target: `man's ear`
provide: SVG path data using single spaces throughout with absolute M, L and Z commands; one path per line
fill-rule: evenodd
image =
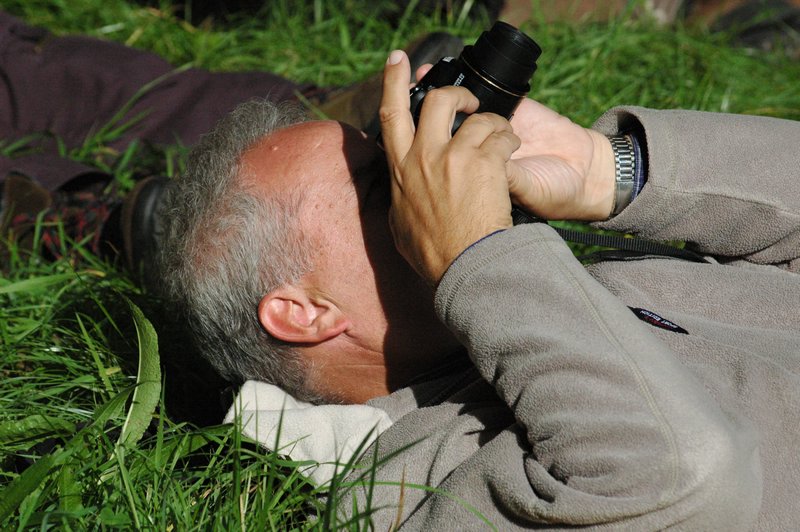
M 320 296 L 311 296 L 305 289 L 292 285 L 287 285 L 274 290 L 263 297 L 258 306 L 258 315 L 261 325 L 274 337 L 292 343 L 317 343 L 339 336 L 349 325 L 349 321 L 335 304 Z

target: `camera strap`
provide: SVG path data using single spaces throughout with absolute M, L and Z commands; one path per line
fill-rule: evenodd
M 565 241 L 581 244 L 592 247 L 609 248 L 609 249 L 597 251 L 577 257 L 582 263 L 591 263 L 610 260 L 623 261 L 640 260 L 645 258 L 660 257 L 675 258 L 698 263 L 710 263 L 707 259 L 700 254 L 662 242 L 654 241 L 638 237 L 602 234 L 594 232 L 588 232 L 552 226 Z M 512 207 L 512 214 L 513 225 L 539 222 L 545 224 L 544 220 L 527 213 L 516 207 Z
M 608 260 L 627 261 L 659 256 L 663 257 L 674 258 L 700 263 L 709 263 L 707 259 L 701 255 L 692 251 L 661 242 L 654 241 L 637 237 L 632 237 L 594 233 L 554 227 L 561 237 L 566 241 L 594 247 L 612 248 L 591 253 L 577 257 L 582 262 L 596 262 Z

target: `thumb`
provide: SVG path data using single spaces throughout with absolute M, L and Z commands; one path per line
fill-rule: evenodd
M 395 50 L 389 55 L 384 69 L 383 84 L 383 91 L 380 109 L 380 115 L 383 144 L 390 161 L 402 161 L 413 143 L 415 129 L 410 110 L 409 86 L 410 82 L 410 64 L 407 56 L 402 50 Z
M 521 207 L 530 209 L 534 202 L 535 198 L 539 195 L 541 191 L 529 170 L 519 164 L 514 160 L 510 160 L 506 165 L 506 173 L 509 192 L 512 202 Z

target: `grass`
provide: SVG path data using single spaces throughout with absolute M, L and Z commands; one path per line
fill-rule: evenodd
M 176 325 L 161 315 L 158 302 L 136 287 L 121 270 L 94 257 L 79 244 L 64 239 L 63 259 L 52 261 L 11 247 L 8 267 L 0 282 L 0 525 L 3 529 L 48 528 L 248 529 L 365 528 L 367 520 L 341 524 L 322 495 L 297 472 L 297 465 L 242 440 L 234 427 L 213 425 L 222 417 L 221 383 L 194 361 Z M 158 53 L 177 66 L 189 65 L 216 70 L 266 69 L 300 81 L 334 86 L 360 80 L 379 70 L 388 52 L 424 31 L 446 29 L 471 41 L 489 22 L 471 1 L 427 17 L 414 7 L 393 14 L 389 0 L 277 1 L 258 15 L 188 24 L 167 1 L 150 8 L 118 0 L 70 2 L 63 0 L 7 0 L 4 9 L 59 34 L 78 33 L 113 40 Z M 611 105 L 624 104 L 757 114 L 800 119 L 800 65 L 779 53 L 755 53 L 731 46 L 728 35 L 711 34 L 700 28 L 662 29 L 624 17 L 608 24 L 529 23 L 525 28 L 544 49 L 531 95 L 586 126 Z M 179 146 L 154 153 L 138 143 L 119 153 L 107 149 L 116 132 L 113 126 L 93 136 L 81 147 L 63 155 L 104 167 L 125 189 L 139 176 L 151 173 L 173 174 L 181 170 L 185 149 Z M 0 152 L 12 156 L 25 152 L 26 139 L 3 139 Z M 161 381 L 153 371 L 153 358 L 160 355 Z M 131 402 L 139 374 L 139 400 Z M 148 356 L 149 371 L 138 366 Z

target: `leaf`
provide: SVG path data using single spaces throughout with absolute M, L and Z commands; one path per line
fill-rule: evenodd
M 137 443 L 147 428 L 160 398 L 161 388 L 161 374 L 157 335 L 151 323 L 134 303 L 128 300 L 136 328 L 139 347 L 139 363 L 136 388 L 134 391 L 130 407 L 117 444 L 126 446 Z
M 45 455 L 38 460 L 15 479 L 0 493 L 0 522 L 5 521 L 19 506 L 25 499 L 29 495 L 43 482 L 57 462 L 57 459 L 64 455 L 64 453 Z
M 65 462 L 84 441 L 84 436 L 96 426 L 101 426 L 112 417 L 130 394 L 129 387 L 96 409 L 92 423 L 81 429 L 64 447 L 40 458 L 31 466 L 26 469 L 0 492 L 0 523 L 4 522 L 47 477 L 55 467 Z M 48 424 L 53 420 L 49 417 L 33 415 L 25 420 L 29 425 L 24 426 L 19 430 L 26 431 L 36 431 L 36 427 L 53 426 Z M 77 501 L 69 501 L 71 507 L 81 504 Z M 64 421 L 65 425 L 57 427 L 63 430 L 68 422 Z M 61 476 L 59 480 L 63 482 L 67 479 Z M 13 438 L 13 433 L 9 431 L 8 436 Z
M 19 292 L 40 292 L 53 286 L 75 279 L 76 277 L 75 273 L 63 273 L 44 276 L 36 277 L 6 284 L 0 287 L 0 294 L 7 294 Z
M 75 475 L 75 464 L 69 462 L 62 465 L 56 479 L 59 496 L 59 510 L 63 512 L 72 513 L 76 513 L 83 509 L 80 487 Z
M 35 440 L 57 434 L 69 434 L 74 432 L 76 427 L 73 423 L 59 418 L 38 414 L 33 414 L 21 420 L 12 421 L 0 424 L 0 445 L 4 446 L 23 441 Z
M 122 512 L 116 513 L 111 508 L 106 506 L 101 509 L 98 515 L 98 520 L 100 524 L 110 527 L 115 527 L 124 528 L 128 527 L 132 524 L 130 518 Z

